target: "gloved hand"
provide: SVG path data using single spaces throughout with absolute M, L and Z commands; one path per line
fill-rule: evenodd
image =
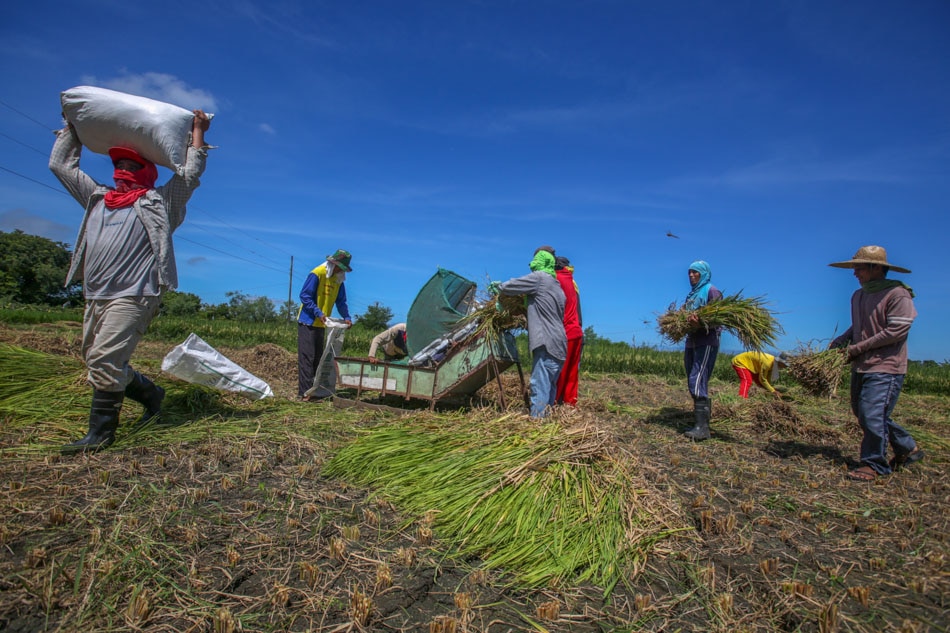
M 498 295 L 500 291 L 501 282 L 497 281 L 493 281 L 488 284 L 488 291 L 490 295 Z

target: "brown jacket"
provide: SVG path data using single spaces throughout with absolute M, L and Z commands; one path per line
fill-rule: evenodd
M 852 325 L 848 330 L 832 342 L 832 348 L 850 344 L 853 370 L 862 373 L 907 374 L 907 337 L 914 319 L 917 315 L 910 292 L 906 288 L 898 286 L 875 293 L 868 293 L 859 288 L 853 295 L 851 301 Z

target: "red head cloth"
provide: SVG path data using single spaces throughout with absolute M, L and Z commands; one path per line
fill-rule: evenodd
M 114 179 L 117 187 L 105 194 L 105 205 L 111 209 L 121 208 L 130 206 L 150 189 L 154 188 L 158 175 L 156 166 L 132 149 L 123 147 L 114 147 L 109 150 L 109 155 L 114 163 L 121 159 L 129 159 L 141 164 L 142 168 L 136 171 L 123 170 L 116 168 L 114 172 Z

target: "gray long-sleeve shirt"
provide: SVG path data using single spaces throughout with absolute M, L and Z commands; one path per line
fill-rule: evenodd
M 184 220 L 186 213 L 186 203 L 200 183 L 199 178 L 205 168 L 207 153 L 205 148 L 196 148 L 188 145 L 183 175 L 175 175 L 164 185 L 151 190 L 134 203 L 133 208 L 144 227 L 156 259 L 159 285 L 174 290 L 178 282 L 177 270 L 174 253 L 172 234 Z M 84 208 L 85 212 L 75 246 L 66 284 L 81 278 L 85 252 L 86 225 L 90 212 L 108 191 L 108 187 L 99 184 L 79 168 L 82 146 L 76 134 L 69 127 L 59 131 L 50 158 L 49 167 L 66 189 Z
M 527 295 L 527 315 L 529 346 L 532 351 L 544 346 L 549 355 L 564 362 L 567 354 L 567 341 L 563 321 L 565 306 L 565 296 L 560 285 L 552 275 L 544 272 L 536 271 L 524 276 L 511 279 L 501 284 L 499 290 L 502 295 Z

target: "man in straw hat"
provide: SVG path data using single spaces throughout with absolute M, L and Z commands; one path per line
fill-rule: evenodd
M 852 365 L 851 382 L 851 407 L 863 430 L 860 467 L 847 473 L 851 480 L 870 482 L 880 475 L 889 475 L 895 470 L 922 459 L 924 454 L 910 434 L 890 418 L 903 384 L 907 367 L 907 336 L 917 314 L 913 302 L 914 292 L 902 282 L 885 278 L 888 271 L 911 273 L 908 269 L 891 264 L 883 246 L 862 246 L 851 260 L 828 264 L 833 267 L 852 269 L 861 286 L 851 297 L 852 326 L 831 342 L 830 347 L 846 347 L 849 361 Z M 894 458 L 887 461 L 888 442 L 893 446 Z
M 317 367 L 324 348 L 326 321 L 335 306 L 347 325 L 351 324 L 344 282 L 346 273 L 351 272 L 351 254 L 345 250 L 339 249 L 327 256 L 327 260 L 309 273 L 299 294 L 301 305 L 298 312 L 298 397 L 307 401 L 319 398 L 305 395 L 313 385 Z

